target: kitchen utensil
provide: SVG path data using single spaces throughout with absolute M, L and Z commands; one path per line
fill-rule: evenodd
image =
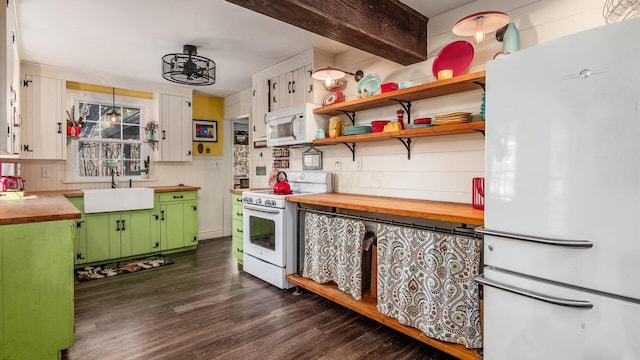
M 466 72 L 474 57 L 474 49 L 472 44 L 462 40 L 453 42 L 447 45 L 439 52 L 434 61 L 432 67 L 432 72 L 435 77 L 438 78 L 438 72 L 442 70 L 451 69 L 454 77 L 462 74 Z
M 287 180 L 287 176 L 285 172 L 281 171 L 277 173 L 276 177 L 276 181 L 277 181 L 273 188 L 273 190 L 274 194 L 281 195 L 288 195 L 292 193 L 291 188 Z M 283 176 L 283 179 L 281 179 L 281 176 Z
M 378 90 L 380 86 L 381 80 L 380 75 L 372 73 L 363 77 L 358 83 L 357 88 L 357 92 L 362 93 L 366 90 L 367 97 L 368 96 L 374 95 Z

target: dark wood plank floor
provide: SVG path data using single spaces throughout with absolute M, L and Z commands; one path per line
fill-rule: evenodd
M 293 296 L 293 290 L 281 290 L 239 270 L 231 254 L 231 237 L 200 241 L 197 251 L 168 255 L 176 264 L 137 273 L 79 283 L 75 287 L 75 346 L 63 352 L 63 359 L 71 360 L 104 359 L 362 359 L 413 359 L 450 360 L 454 358 L 314 294 L 305 292 L 299 296 Z

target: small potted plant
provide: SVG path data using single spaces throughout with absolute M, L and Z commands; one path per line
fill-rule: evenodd
M 155 140 L 155 131 L 157 130 L 158 124 L 158 123 L 152 120 L 147 122 L 144 129 L 147 134 L 148 141 L 149 140 Z

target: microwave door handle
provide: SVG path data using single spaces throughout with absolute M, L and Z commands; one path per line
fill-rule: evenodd
M 474 278 L 474 281 L 482 285 L 493 287 L 498 289 L 534 299 L 540 301 L 562 306 L 588 309 L 593 308 L 593 304 L 589 301 L 583 300 L 566 299 L 531 291 L 508 285 L 492 280 L 485 278 L 484 275 L 479 275 Z

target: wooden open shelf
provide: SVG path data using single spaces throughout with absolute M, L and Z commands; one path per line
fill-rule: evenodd
M 476 90 L 482 89 L 484 85 L 486 74 L 484 70 L 479 72 L 462 75 L 446 80 L 441 80 L 394 91 L 382 93 L 367 97 L 321 107 L 314 109 L 314 113 L 332 115 L 338 115 L 348 112 L 354 112 L 388 106 L 396 104 L 400 101 L 407 102 L 436 97 Z
M 290 283 L 294 284 L 356 312 L 411 337 L 460 359 L 467 360 L 475 360 L 482 359 L 478 354 L 476 349 L 468 349 L 462 345 L 437 340 L 426 336 L 423 332 L 418 329 L 402 325 L 397 320 L 378 312 L 377 307 L 376 299 L 367 293 L 364 293 L 361 301 L 357 301 L 352 297 L 338 289 L 336 283 L 319 284 L 312 280 L 294 275 L 288 275 L 287 279 Z
M 446 135 L 481 132 L 482 134 L 485 130 L 485 121 L 458 124 L 444 125 L 438 125 L 426 128 L 411 129 L 389 132 L 383 132 L 354 135 L 341 136 L 334 138 L 317 139 L 313 140 L 313 145 L 330 145 L 344 143 L 353 143 L 372 142 L 390 139 L 402 139 L 422 137 L 442 135 Z

